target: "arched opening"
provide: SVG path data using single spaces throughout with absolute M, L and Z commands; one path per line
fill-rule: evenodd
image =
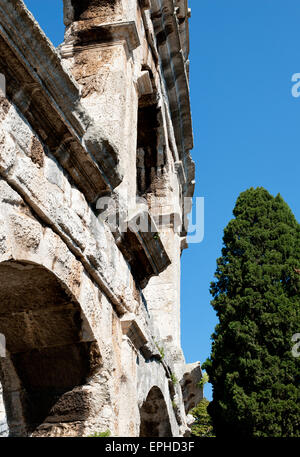
M 100 356 L 94 341 L 82 341 L 82 318 L 79 304 L 75 301 L 53 273 L 40 265 L 9 261 L 0 264 L 0 331 L 6 338 L 7 357 L 0 359 L 0 378 L 3 388 L 3 395 L 10 435 L 15 436 L 34 433 L 47 417 L 48 423 L 81 421 L 88 417 L 89 408 L 88 393 L 82 387 L 94 370 L 100 363 Z
M 153 387 L 150 391 L 147 397 L 140 410 L 140 417 L 141 421 L 140 430 L 140 437 L 171 437 L 172 435 L 171 427 L 167 407 L 163 395 L 161 391 L 158 387 Z

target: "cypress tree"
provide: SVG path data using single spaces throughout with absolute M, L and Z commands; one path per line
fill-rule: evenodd
M 291 437 L 300 436 L 300 382 L 299 369 L 300 359 L 292 355 L 292 336 L 300 331 L 300 227 L 290 209 L 279 194 L 275 198 L 262 188 L 250 188 L 238 197 L 233 213 L 234 217 L 224 230 L 222 256 L 217 260 L 216 281 L 211 283 L 212 305 L 217 314 L 219 321 L 212 336 L 212 351 L 211 356 L 204 365 L 213 386 L 213 399 L 208 408 L 217 436 L 263 437 Z

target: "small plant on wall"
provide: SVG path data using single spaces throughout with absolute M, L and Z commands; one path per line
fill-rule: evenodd
M 171 380 L 174 386 L 175 385 L 178 383 L 178 380 L 175 374 L 173 372 L 171 375 Z
M 161 345 L 160 347 L 156 340 L 154 340 L 154 342 L 160 354 L 161 358 L 162 361 L 165 357 L 165 352 L 163 347 Z
M 96 432 L 93 434 L 89 436 L 91 437 L 110 437 L 111 435 L 111 434 L 110 430 L 107 430 L 103 432 Z
M 204 372 L 202 377 L 200 381 L 199 381 L 197 385 L 199 388 L 203 388 L 205 384 L 209 382 L 209 377 L 207 373 L 205 372 Z

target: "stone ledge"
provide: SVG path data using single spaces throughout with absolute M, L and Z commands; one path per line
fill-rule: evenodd
M 137 322 L 136 317 L 134 314 L 125 314 L 121 319 L 121 323 L 123 334 L 127 336 L 131 341 L 137 350 L 140 350 L 147 342 L 147 338 L 142 329 L 139 323 Z
M 136 280 L 144 287 L 152 276 L 158 275 L 168 267 L 171 263 L 170 259 L 168 255 L 161 239 L 160 240 L 159 232 L 153 219 L 147 210 L 139 210 L 129 219 L 126 224 L 128 228 L 127 231 L 121 234 L 120 242 L 118 243 L 120 248 L 131 267 L 132 273 Z M 139 225 L 143 229 L 138 229 Z
M 87 19 L 84 21 L 85 29 L 76 31 L 76 24 L 80 24 L 81 21 L 74 22 L 74 26 L 76 35 L 76 39 L 74 43 L 68 44 L 61 46 L 60 51 L 62 58 L 66 58 L 71 56 L 76 52 L 80 52 L 87 49 L 94 48 L 100 45 L 114 43 L 125 41 L 130 52 L 140 46 L 140 41 L 135 21 L 107 23 L 97 25 L 92 22 L 90 26 Z
M 142 71 L 140 76 L 138 79 L 138 85 L 139 97 L 141 97 L 147 95 L 153 94 L 154 91 L 153 88 L 149 72 L 148 70 L 144 70 L 146 71 Z

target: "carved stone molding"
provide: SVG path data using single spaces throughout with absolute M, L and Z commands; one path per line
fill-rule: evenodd
M 171 262 L 164 245 L 159 235 L 159 232 L 153 219 L 148 211 L 142 210 L 137 212 L 129 218 L 126 224 L 128 228 L 127 231 L 121 234 L 119 246 L 125 257 L 131 266 L 132 274 L 143 288 L 152 276 L 157 275 L 166 269 Z M 139 230 L 138 226 L 142 227 Z M 149 229 L 145 230 L 146 226 Z
M 142 71 L 140 76 L 138 79 L 138 84 L 139 96 L 141 97 L 147 95 L 153 94 L 154 90 L 153 89 L 151 78 L 148 70 L 144 70 L 146 71 Z
M 85 139 L 85 134 L 89 129 L 91 122 L 89 117 L 79 102 L 80 98 L 79 88 L 71 76 L 64 70 L 59 57 L 56 51 L 21 2 L 14 0 L 1 2 L 0 7 L 1 24 L 0 29 L 0 50 L 2 58 L 0 64 L 0 72 L 4 74 L 6 79 L 7 96 L 16 106 L 27 121 L 40 137 L 49 150 L 60 162 L 70 175 L 78 187 L 85 195 L 88 201 L 92 202 L 102 195 L 107 193 L 121 182 L 122 177 L 118 168 L 118 160 L 114 145 L 101 132 L 101 126 L 97 128 L 97 137 Z M 89 148 L 90 144 L 97 153 L 97 159 Z M 109 163 L 105 164 L 108 157 Z
M 192 197 L 194 190 L 194 186 L 195 168 L 189 152 L 193 147 L 193 135 L 190 103 L 187 59 L 189 50 L 188 45 L 189 38 L 188 27 L 188 12 L 186 0 L 175 1 L 173 0 L 151 0 L 151 15 L 154 27 L 156 38 L 156 43 L 160 57 L 163 72 L 166 83 L 172 122 L 174 130 L 180 161 L 182 161 L 183 166 L 186 177 L 186 182 L 183 186 L 183 196 Z M 177 4 L 179 17 L 185 18 L 184 24 L 180 25 L 175 9 Z
M 69 44 L 64 44 L 60 49 L 60 53 L 63 58 L 67 58 L 71 56 L 76 52 L 79 52 L 83 50 L 96 48 L 100 45 L 117 43 L 121 41 L 126 43 L 129 51 L 132 51 L 140 46 L 140 42 L 135 22 L 133 21 L 109 23 L 105 23 L 97 25 L 93 23 L 89 25 L 88 21 L 85 21 L 83 27 L 76 30 L 76 24 L 82 24 L 80 23 L 74 23 L 76 38 Z
M 147 338 L 138 322 L 137 323 L 136 316 L 133 314 L 126 314 L 121 318 L 121 322 L 122 330 L 123 334 L 127 336 L 131 341 L 137 350 L 139 350 L 148 342 Z

